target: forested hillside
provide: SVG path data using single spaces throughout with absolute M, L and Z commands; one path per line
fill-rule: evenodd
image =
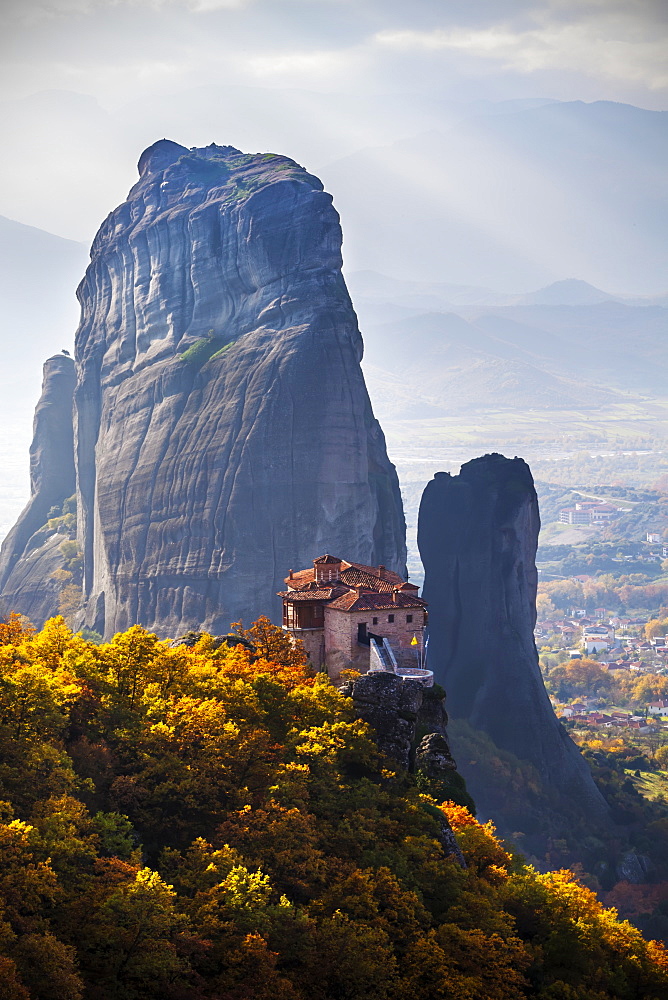
M 383 1000 L 466 1000 L 656 998 L 668 996 L 668 959 L 664 950 L 601 905 L 569 872 L 539 874 L 498 842 L 491 824 L 481 825 L 461 805 L 441 804 L 379 752 L 371 728 L 355 718 L 352 702 L 305 666 L 305 659 L 267 619 L 237 633 L 244 642 L 230 646 L 204 634 L 192 645 L 171 646 L 137 626 L 99 646 L 71 633 L 63 619 L 53 619 L 37 634 L 14 615 L 0 629 L 0 905 L 0 995 L 7 1000 L 264 1000 Z M 445 815 L 455 832 L 468 867 L 446 855 L 438 834 Z

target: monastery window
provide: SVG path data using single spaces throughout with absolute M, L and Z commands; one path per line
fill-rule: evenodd
M 372 620 L 373 625 L 377 625 L 378 623 L 378 619 L 377 617 L 373 617 Z
M 328 568 L 316 567 L 316 582 L 325 582 L 337 579 L 339 574 L 339 570 L 334 568 Z
M 394 614 L 390 614 L 389 616 L 388 614 L 388 623 L 393 623 L 395 619 L 395 618 Z
M 412 614 L 408 614 L 406 617 L 406 622 L 410 624 L 411 623 L 413 622 L 413 616 Z

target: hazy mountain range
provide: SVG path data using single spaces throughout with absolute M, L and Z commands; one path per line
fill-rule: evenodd
M 287 154 L 321 177 L 343 219 L 344 258 L 347 271 L 369 269 L 398 277 L 484 286 L 500 291 L 525 292 L 574 276 L 612 293 L 655 294 L 666 291 L 666 264 L 668 114 L 605 101 L 590 103 L 535 100 L 454 102 L 407 93 L 347 96 L 287 89 L 206 86 L 105 109 L 87 95 L 55 90 L 0 104 L 0 129 L 13 139 L 0 164 L 0 214 L 89 243 L 106 213 L 123 198 L 133 179 L 137 152 L 163 135 L 190 147 L 215 141 L 246 149 Z
M 559 282 L 525 295 L 497 295 L 485 289 L 390 281 L 369 271 L 350 274 L 349 283 L 365 338 L 365 370 L 377 408 L 388 418 L 424 417 L 455 412 L 488 409 L 591 409 L 607 403 L 622 402 L 632 396 L 665 398 L 667 308 L 664 297 L 644 300 L 621 300 L 578 280 Z
M 525 291 L 574 276 L 614 293 L 654 294 L 665 291 L 668 250 L 665 238 L 668 220 L 668 178 L 664 165 L 668 157 L 668 114 L 605 102 L 551 104 L 494 115 L 474 115 L 450 127 L 423 133 L 390 145 L 362 150 L 320 171 L 342 214 L 351 250 L 346 259 L 349 269 L 366 268 L 411 279 L 482 285 L 504 291 Z
M 66 236 L 91 241 L 102 219 L 123 197 L 134 180 L 138 151 L 163 135 L 187 145 L 203 145 L 215 140 L 246 149 L 286 153 L 314 172 L 368 147 L 384 146 L 424 133 L 447 130 L 473 115 L 502 115 L 551 103 L 548 99 L 456 102 L 409 93 L 344 95 L 293 88 L 209 85 L 185 89 L 166 95 L 134 95 L 132 102 L 104 108 L 90 95 L 64 90 L 39 91 L 27 97 L 0 102 L 0 134 L 10 138 L 0 162 L 0 213 Z M 48 148 L 48 173 L 44 169 L 44 152 Z M 373 260 L 356 266 L 375 266 Z

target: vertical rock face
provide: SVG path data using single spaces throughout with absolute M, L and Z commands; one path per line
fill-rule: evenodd
M 447 690 L 450 716 L 486 733 L 497 747 L 533 764 L 547 793 L 554 792 L 596 817 L 605 818 L 608 810 L 579 751 L 554 715 L 540 672 L 534 638 L 537 577 L 535 558 L 540 523 L 537 498 L 530 470 L 524 461 L 493 454 L 465 463 L 457 477 L 439 472 L 424 490 L 419 513 L 418 543 L 425 570 L 424 598 L 429 602 L 429 666 Z M 488 794 L 464 768 L 469 790 L 483 813 Z
M 387 458 L 383 434 L 372 413 L 361 370 L 362 340 L 343 278 L 339 218 L 320 182 L 291 160 L 270 154 L 251 156 L 220 145 L 191 150 L 164 139 L 141 154 L 137 185 L 100 228 L 91 249 L 91 262 L 78 291 L 83 313 L 76 340 L 75 445 L 78 503 L 78 536 L 84 559 L 86 622 L 107 635 L 137 622 L 172 636 L 193 626 L 224 633 L 232 620 L 278 611 L 276 593 L 289 567 L 307 564 L 320 551 L 347 551 L 358 561 L 405 570 L 404 522 L 396 472 Z
M 371 725 L 376 732 L 376 740 L 381 750 L 405 769 L 410 769 L 412 749 L 415 738 L 418 715 L 423 699 L 423 687 L 418 681 L 404 680 L 394 674 L 377 671 L 368 673 L 357 679 L 352 688 L 353 704 L 360 718 Z
M 453 799 L 474 808 L 450 751 L 446 733 L 447 716 L 442 695 L 431 689 L 426 689 L 417 681 L 401 678 L 393 674 L 378 671 L 368 673 L 342 687 L 340 691 L 352 697 L 357 716 L 372 727 L 380 750 L 406 770 L 415 773 L 419 788 L 440 802 Z M 438 818 L 438 838 L 446 854 L 454 856 L 458 864 L 465 868 L 466 863 L 445 814 L 439 813 Z M 418 733 L 425 728 L 427 733 L 418 744 Z
M 39 622 L 55 611 L 59 588 L 51 581 L 50 573 L 62 563 L 57 550 L 63 539 L 42 539 L 38 531 L 45 526 L 51 507 L 58 507 L 75 492 L 75 478 L 73 436 L 73 395 L 76 381 L 74 361 L 69 357 L 61 354 L 48 359 L 44 364 L 42 393 L 35 412 L 32 443 L 30 450 L 30 473 L 31 499 L 5 540 L 0 551 L 0 591 L 4 610 L 16 609 Z

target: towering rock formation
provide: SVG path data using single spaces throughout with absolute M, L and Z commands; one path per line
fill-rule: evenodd
M 145 150 L 139 161 L 139 179 L 126 200 L 106 219 L 93 242 L 90 265 L 78 291 L 83 314 L 76 338 L 75 448 L 78 506 L 78 537 L 84 560 L 85 622 L 107 635 L 137 622 L 172 636 L 195 626 L 226 633 L 232 620 L 278 611 L 276 593 L 288 568 L 306 564 L 320 551 L 349 551 L 355 560 L 403 571 L 405 564 L 404 522 L 396 472 L 387 457 L 382 431 L 373 416 L 360 367 L 362 340 L 343 278 L 339 218 L 320 182 L 291 160 L 274 154 L 246 155 L 231 147 L 212 146 L 191 150 L 164 139 Z
M 32 443 L 30 450 L 30 475 L 31 499 L 5 540 L 0 551 L 0 592 L 4 611 L 15 609 L 40 622 L 57 608 L 59 587 L 50 574 L 63 565 L 58 549 L 64 538 L 56 533 L 49 535 L 42 531 L 52 508 L 60 509 L 64 501 L 75 493 L 75 479 L 72 414 L 74 389 L 76 380 L 74 362 L 69 356 L 61 354 L 50 358 L 44 364 L 42 393 L 35 412 Z
M 530 470 L 524 461 L 491 454 L 465 464 L 457 477 L 438 472 L 424 491 L 419 512 L 418 543 L 425 570 L 424 596 L 429 605 L 429 666 L 448 693 L 448 708 L 451 719 L 466 720 L 473 728 L 486 734 L 497 748 L 528 764 L 556 816 L 567 801 L 569 822 L 573 808 L 603 822 L 608 810 L 577 747 L 557 720 L 542 682 L 534 639 L 537 576 L 535 558 L 540 523 L 537 498 Z M 494 799 L 495 819 L 512 810 L 508 788 L 483 786 L 479 770 L 467 768 L 465 754 L 454 741 L 454 749 L 470 791 L 482 813 L 490 814 L 487 804 Z

